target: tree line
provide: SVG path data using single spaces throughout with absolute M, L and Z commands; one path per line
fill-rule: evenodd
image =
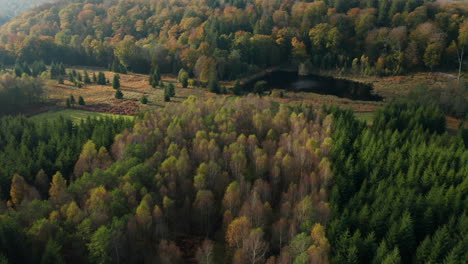
M 21 112 L 27 106 L 36 103 L 42 102 L 44 93 L 44 84 L 42 79 L 29 76 L 25 74 L 18 77 L 9 73 L 0 73 L 0 114 L 11 114 Z
M 202 4 L 189 0 L 163 1 L 93 1 L 76 0 L 57 2 L 34 10 L 2 26 L 0 30 L 0 58 L 3 64 L 11 62 L 11 56 L 27 61 L 62 62 L 69 65 L 91 65 L 108 67 L 114 71 L 123 73 L 127 70 L 149 74 L 157 65 L 161 72 L 177 74 L 182 68 L 192 77 L 207 83 L 213 72 L 220 79 L 235 79 L 267 67 L 285 64 L 303 65 L 311 69 L 340 69 L 369 74 L 389 75 L 402 74 L 409 71 L 442 69 L 462 71 L 464 52 L 468 43 L 468 24 L 466 20 L 467 11 L 461 6 L 454 4 L 442 5 L 438 1 L 416 0 L 384 0 L 380 1 L 368 0 L 285 1 L 275 0 L 255 1 L 249 0 L 207 1 Z

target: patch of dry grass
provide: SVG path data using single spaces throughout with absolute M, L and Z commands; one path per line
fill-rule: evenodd
M 121 89 L 124 95 L 124 100 L 118 100 L 114 98 L 115 91 L 110 84 L 104 86 L 95 84 L 85 85 L 79 89 L 67 80 L 62 86 L 55 80 L 47 80 L 47 95 L 61 106 L 65 106 L 65 100 L 72 94 L 77 101 L 79 95 L 84 97 L 87 106 L 81 109 L 116 114 L 131 114 L 163 107 L 167 104 L 175 104 L 183 102 L 190 96 L 195 96 L 201 98 L 207 98 L 218 96 L 201 87 L 183 88 L 176 80 L 176 75 L 167 75 L 163 76 L 164 83 L 173 83 L 176 88 L 176 96 L 171 98 L 171 102 L 164 102 L 164 90 L 160 88 L 152 88 L 149 84 L 147 75 L 131 73 L 127 74 L 120 74 Z M 400 97 L 405 95 L 422 84 L 429 87 L 441 86 L 447 83 L 447 75 L 432 73 L 417 73 L 412 75 L 391 77 L 364 76 L 352 75 L 342 75 L 337 77 L 361 82 L 373 84 L 376 92 L 388 99 Z M 264 96 L 270 100 L 293 104 L 311 104 L 317 107 L 324 105 L 337 105 L 343 108 L 349 108 L 362 115 L 368 116 L 377 109 L 383 106 L 385 102 L 363 101 L 355 101 L 330 95 L 323 95 L 305 92 L 295 92 L 283 91 L 284 97 Z M 107 79 L 112 80 L 115 73 L 107 71 L 103 71 Z M 98 73 L 101 69 L 91 68 L 86 68 L 90 76 L 94 73 Z M 143 105 L 139 101 L 142 96 L 148 96 L 148 105 Z M 222 82 L 221 85 L 229 88 L 233 87 L 233 82 Z M 83 73 L 85 68 L 75 68 L 79 73 Z M 325 75 L 338 76 L 332 72 L 324 72 Z M 450 126 L 454 126 L 454 122 L 450 122 Z M 280 95 L 277 91 L 274 95 Z
M 166 104 L 179 103 L 183 101 L 192 95 L 200 97 L 210 96 L 206 89 L 198 88 L 183 88 L 176 81 L 175 76 L 164 76 L 163 80 L 166 84 L 172 82 L 176 87 L 176 96 L 171 98 L 171 102 L 164 102 L 164 90 L 161 88 L 153 88 L 148 84 L 148 75 L 130 73 L 128 74 L 120 74 L 120 78 L 121 90 L 124 95 L 124 100 L 116 100 L 114 97 L 116 90 L 112 88 L 111 84 L 105 85 L 91 84 L 85 85 L 81 88 L 77 88 L 70 81 L 65 80 L 64 84 L 60 84 L 55 80 L 51 80 L 47 81 L 47 93 L 49 98 L 58 101 L 61 106 L 65 106 L 65 100 L 72 94 L 77 100 L 79 96 L 83 97 L 86 103 L 85 109 L 97 111 L 121 113 L 121 111 L 113 109 L 130 102 L 137 107 L 136 112 L 143 111 L 156 107 L 162 107 Z M 107 71 L 103 71 L 108 80 L 112 80 L 115 73 Z M 139 101 L 143 96 L 147 96 L 149 101 L 147 105 L 143 105 Z M 91 78 L 93 72 L 97 74 L 99 70 L 93 69 L 87 69 Z M 84 68 L 74 69 L 80 73 L 84 72 Z

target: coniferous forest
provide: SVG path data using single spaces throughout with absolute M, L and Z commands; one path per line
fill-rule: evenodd
M 254 0 L 58 0 L 30 9 L 34 1 L 8 1 L 8 10 L 21 10 L 21 14 L 0 25 L 0 264 L 96 263 L 215 264 L 468 264 L 468 88 L 465 83 L 468 40 L 468 7 L 463 1 L 451 0 Z M 364 89 L 370 99 L 347 98 L 331 93 L 281 90 L 255 74 L 280 74 L 276 68 L 307 83 L 300 77 L 331 72 L 327 80 L 355 81 L 351 78 L 370 78 L 370 84 L 352 82 L 351 90 Z M 417 80 L 422 75 L 434 86 L 408 88 L 404 78 Z M 383 79 L 392 84 L 389 94 L 372 89 Z M 252 90 L 245 87 L 251 77 Z

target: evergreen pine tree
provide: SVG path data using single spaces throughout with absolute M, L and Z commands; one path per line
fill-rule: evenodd
M 107 84 L 105 74 L 103 72 L 99 72 L 97 78 L 97 84 L 101 85 L 105 85 Z
M 208 88 L 210 92 L 218 94 L 220 93 L 220 89 L 218 83 L 217 76 L 216 78 L 216 73 L 212 73 L 210 76 L 208 83 Z
M 76 104 L 76 103 L 75 99 L 73 95 L 70 95 L 70 104 L 72 105 Z
M 159 84 L 161 80 L 161 78 L 159 68 L 158 66 L 155 66 L 151 72 L 149 79 L 149 84 L 154 88 L 156 88 Z
M 65 67 L 64 67 L 63 63 L 61 63 L 58 65 L 58 69 L 57 67 L 59 75 L 65 75 L 66 73 Z
M 90 78 L 87 70 L 85 70 L 84 73 L 84 82 L 85 84 L 89 84 L 91 83 L 91 79 Z
M 113 78 L 112 86 L 114 90 L 115 88 L 116 90 L 120 88 L 120 78 L 119 74 L 115 74 Z
M 168 88 L 169 93 L 170 97 L 174 97 L 175 95 L 175 87 L 173 83 L 169 83 L 167 88 Z
M 120 89 L 119 89 L 117 90 L 116 90 L 115 94 L 115 98 L 118 99 L 123 99 L 123 95 L 124 96 Z
M 171 97 L 171 94 L 168 87 L 165 87 L 164 90 L 164 100 L 165 102 L 169 102 Z
M 84 104 L 85 106 L 85 102 L 83 97 L 81 96 L 79 96 L 78 103 L 78 104 L 83 106 Z

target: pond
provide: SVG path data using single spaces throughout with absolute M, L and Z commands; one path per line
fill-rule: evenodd
M 351 100 L 374 101 L 383 101 L 382 97 L 374 93 L 372 85 L 346 80 L 315 75 L 299 76 L 297 72 L 279 71 L 274 72 L 270 72 L 258 78 L 251 80 L 245 84 L 245 88 L 251 91 L 256 82 L 261 81 L 266 81 L 268 89 L 284 89 L 289 91 L 302 92 L 309 92 L 327 95 L 334 95 L 338 97 L 351 99 Z

